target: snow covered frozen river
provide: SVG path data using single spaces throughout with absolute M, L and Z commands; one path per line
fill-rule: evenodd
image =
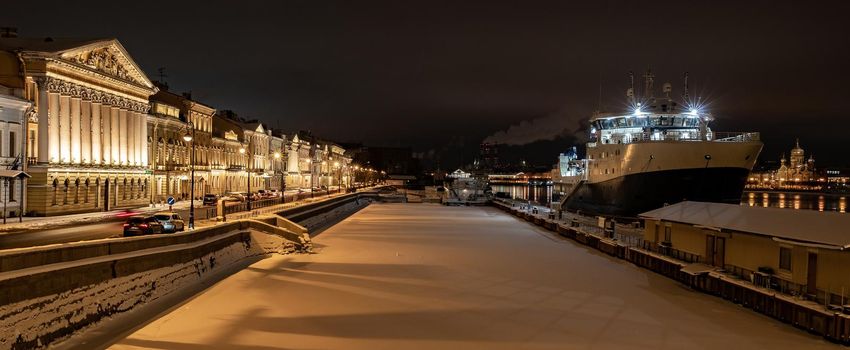
M 836 345 L 724 300 L 693 291 L 673 281 L 559 237 L 490 207 L 448 207 L 424 204 L 374 204 L 322 233 L 313 240 L 318 254 L 271 257 L 229 277 L 114 344 L 113 349 L 514 349 L 839 349 Z

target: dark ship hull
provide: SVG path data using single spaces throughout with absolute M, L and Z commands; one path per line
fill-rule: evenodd
M 596 183 L 581 182 L 578 187 L 565 201 L 563 209 L 588 214 L 630 218 L 635 218 L 641 213 L 686 200 L 725 203 L 740 204 L 742 193 L 750 170 L 744 168 L 719 167 L 715 168 L 693 168 L 657 171 L 631 174 Z

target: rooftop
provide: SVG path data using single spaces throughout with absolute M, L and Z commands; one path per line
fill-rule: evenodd
M 822 212 L 811 210 L 797 210 L 774 208 L 753 207 L 730 204 L 685 201 L 640 214 L 642 218 L 668 221 L 695 225 L 713 229 L 721 229 L 767 236 L 804 243 L 824 244 L 844 249 L 850 248 L 850 215 L 836 212 Z

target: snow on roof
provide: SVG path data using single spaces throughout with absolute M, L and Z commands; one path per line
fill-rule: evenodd
M 836 212 L 821 212 L 813 210 L 798 210 L 775 208 L 752 207 L 730 204 L 685 201 L 640 214 L 642 218 L 668 221 L 703 226 L 708 228 L 725 229 L 740 232 L 749 233 L 802 242 L 808 242 L 850 248 L 850 215 Z

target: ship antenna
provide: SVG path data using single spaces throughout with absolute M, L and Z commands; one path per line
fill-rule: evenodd
M 644 75 L 645 83 L 644 98 L 647 99 L 653 99 L 654 97 L 653 86 L 654 80 L 654 76 L 651 72 L 651 68 L 648 68 L 646 74 Z
M 685 105 L 689 108 L 691 107 L 689 101 L 689 91 L 688 80 L 689 76 L 688 72 L 684 72 L 684 83 L 683 98 Z
M 630 70 L 629 73 L 630 84 L 626 94 L 629 101 L 632 106 L 634 107 L 635 102 L 634 85 L 634 73 Z

